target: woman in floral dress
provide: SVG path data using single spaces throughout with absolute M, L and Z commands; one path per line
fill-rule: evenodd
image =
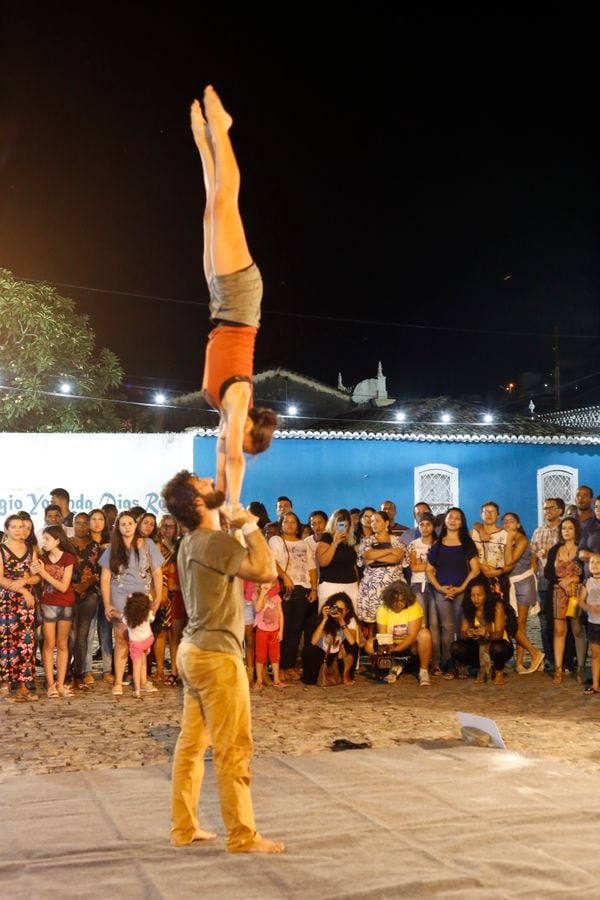
M 27 545 L 24 534 L 24 523 L 18 515 L 11 515 L 5 522 L 5 540 L 0 546 L 0 696 L 10 700 L 11 685 L 16 685 L 15 700 L 20 701 L 37 701 L 38 697 L 35 691 L 35 599 L 31 587 L 39 582 L 39 576 L 31 574 L 30 567 L 37 555 Z
M 358 618 L 368 630 L 368 637 L 372 638 L 375 631 L 376 613 L 381 601 L 381 595 L 384 588 L 395 581 L 405 581 L 403 569 L 410 565 L 406 547 L 398 535 L 390 535 L 388 529 L 389 517 L 383 510 L 372 515 L 371 524 L 373 535 L 362 542 L 358 563 L 364 566 L 364 573 L 360 583 L 357 610 Z

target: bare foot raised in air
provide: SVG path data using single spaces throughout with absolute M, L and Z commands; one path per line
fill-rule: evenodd
M 204 117 L 199 101 L 196 98 L 191 105 L 190 114 L 192 131 L 196 144 L 200 150 L 209 145 L 209 133 L 207 123 Z
M 212 85 L 208 85 L 205 89 L 203 98 L 206 117 L 211 130 L 229 131 L 233 123 L 232 117 L 224 108 L 220 99 Z
M 216 839 L 216 833 L 206 831 L 201 829 L 197 829 L 192 839 L 192 842 L 201 841 L 208 841 Z

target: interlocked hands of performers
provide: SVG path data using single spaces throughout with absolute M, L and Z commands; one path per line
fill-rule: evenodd
M 245 524 L 256 523 L 258 522 L 258 517 L 254 515 L 239 503 L 237 504 L 228 504 L 222 507 L 222 512 L 229 525 L 236 528 L 239 528 Z

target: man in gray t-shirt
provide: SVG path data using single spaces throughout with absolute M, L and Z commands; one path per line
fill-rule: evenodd
M 240 578 L 268 584 L 276 578 L 276 570 L 269 548 L 256 523 L 258 519 L 239 505 L 224 510 L 230 525 L 242 529 L 247 546 L 243 547 L 231 536 L 221 531 L 219 508 L 224 499 L 222 492 L 215 491 L 212 479 L 202 479 L 184 470 L 176 475 L 163 489 L 163 497 L 170 512 L 188 532 L 181 542 L 178 554 L 178 569 L 183 596 L 189 619 L 177 655 L 177 667 L 184 684 L 184 705 L 181 728 L 173 760 L 171 842 L 175 847 L 213 838 L 215 834 L 199 828 L 197 809 L 202 784 L 204 753 L 211 744 L 222 814 L 227 834 L 227 849 L 231 852 L 280 853 L 284 848 L 283 844 L 268 841 L 256 831 L 250 788 L 250 763 L 252 747 L 248 680 L 242 658 L 242 644 L 244 633 L 243 605 Z

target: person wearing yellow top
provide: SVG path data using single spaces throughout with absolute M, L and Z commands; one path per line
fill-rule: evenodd
M 451 646 L 451 656 L 458 665 L 459 677 L 466 677 L 465 669 L 468 665 L 478 669 L 477 682 L 486 682 L 493 666 L 495 671 L 493 682 L 496 686 L 504 684 L 504 668 L 506 663 L 513 655 L 514 650 L 506 629 L 506 614 L 502 601 L 497 594 L 492 592 L 489 581 L 481 577 L 472 581 L 466 588 L 462 608 L 462 622 L 460 636 Z
M 423 627 L 423 613 L 410 587 L 403 581 L 394 581 L 384 589 L 381 596 L 382 601 L 376 612 L 377 635 L 385 634 L 392 636 L 391 654 L 396 656 L 419 658 L 419 683 L 423 686 L 430 685 L 429 672 L 432 644 L 430 631 Z M 405 665 L 397 665 L 385 679 L 393 683 L 402 672 Z M 367 652 L 371 653 L 378 648 L 378 642 L 377 638 L 367 641 L 365 647 Z

